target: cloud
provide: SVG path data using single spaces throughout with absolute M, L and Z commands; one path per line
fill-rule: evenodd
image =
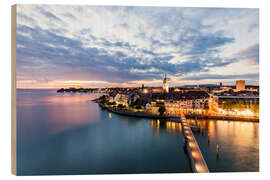
M 250 25 L 248 31 L 251 32 L 255 30 L 258 30 L 259 29 L 259 25 L 257 21 L 256 23 Z
M 56 21 L 54 20 L 59 21 L 63 21 L 61 19 L 52 13 L 39 6 L 38 5 L 35 9 L 38 11 L 47 18 L 53 21 Z
M 219 22 L 233 23 L 237 28 L 239 23 L 251 25 L 258 22 L 244 18 L 245 14 L 258 11 L 251 9 L 235 10 L 231 9 L 183 8 L 137 7 L 67 6 L 47 5 L 18 5 L 17 38 L 17 75 L 25 80 L 34 78 L 36 82 L 43 81 L 61 80 L 104 81 L 118 83 L 161 79 L 163 74 L 179 77 L 197 72 L 207 72 L 216 67 L 226 66 L 240 60 L 245 59 L 255 62 L 258 58 L 258 44 L 237 53 L 229 50 L 241 43 L 241 38 L 230 29 L 225 27 L 221 28 L 215 25 Z M 256 35 L 255 31 L 250 32 L 246 31 L 246 35 L 250 33 Z M 226 13 L 226 20 L 222 17 Z M 243 20 L 239 22 L 241 16 Z
M 242 50 L 235 55 L 239 58 L 239 59 L 248 61 L 254 64 L 259 64 L 259 44 L 257 43 L 253 45 L 252 45 L 247 48 L 243 50 Z
M 197 80 L 214 79 L 218 80 L 231 79 L 257 79 L 259 78 L 259 74 L 249 74 L 233 75 L 228 75 L 212 74 L 204 74 L 200 75 L 188 77 L 185 77 L 180 80 Z

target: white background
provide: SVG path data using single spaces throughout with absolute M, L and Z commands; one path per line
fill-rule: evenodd
M 27 0 L 15 1 L 12 0 L 8 1 L 3 1 L 0 6 L 0 27 L 1 25 L 0 32 L 0 85 L 0 114 L 1 112 L 0 121 L 0 179 L 13 179 L 17 178 L 22 179 L 48 179 L 46 178 L 54 179 L 59 178 L 72 179 L 76 178 L 83 179 L 115 179 L 120 180 L 125 179 L 155 179 L 159 180 L 168 179 L 225 179 L 233 178 L 230 180 L 237 179 L 270 179 L 270 151 L 269 147 L 270 142 L 270 138 L 269 134 L 270 130 L 270 121 L 268 109 L 270 109 L 269 103 L 270 85 L 270 60 L 269 56 L 270 48 L 269 44 L 270 24 L 270 4 L 268 4 L 266 0 L 90 0 L 86 1 L 80 0 L 73 1 L 69 0 L 62 1 L 58 0 Z M 100 175 L 62 176 L 33 176 L 17 177 L 11 174 L 11 47 L 11 5 L 16 3 L 55 4 L 77 4 L 100 5 L 129 5 L 152 6 L 165 6 L 200 7 L 231 7 L 260 8 L 260 104 L 260 109 L 261 113 L 260 120 L 260 173 L 222 173 L 200 174 L 171 174 L 117 175 Z

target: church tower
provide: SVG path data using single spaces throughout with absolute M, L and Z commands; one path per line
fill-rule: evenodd
M 167 94 L 169 91 L 168 78 L 166 77 L 166 73 L 165 76 L 163 80 L 163 91 L 164 89 Z

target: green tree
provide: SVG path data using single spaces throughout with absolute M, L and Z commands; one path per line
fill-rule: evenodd
M 251 111 L 255 114 L 259 113 L 259 104 L 257 103 L 255 103 L 251 105 Z
M 109 101 L 106 99 L 101 99 L 101 101 L 99 101 L 103 104 L 108 104 Z
M 107 104 L 109 102 L 108 97 L 109 96 L 104 95 L 99 98 L 99 99 L 102 104 Z
M 114 102 L 107 102 L 107 105 L 114 105 L 112 106 L 116 105 L 116 102 L 112 101 Z
M 236 103 L 235 108 L 236 108 L 240 111 L 244 110 L 246 107 L 245 108 L 245 103 L 241 100 L 240 100 Z
M 121 109 L 125 108 L 126 106 L 122 104 L 119 104 L 117 107 Z
M 161 116 L 163 115 L 165 111 L 166 111 L 165 106 L 160 106 L 158 110 Z
M 223 109 L 229 110 L 233 109 L 233 105 L 234 106 L 232 101 L 231 100 L 227 100 L 223 102 Z
M 141 107 L 142 103 L 142 99 L 140 98 L 136 100 L 134 104 L 136 105 L 134 106 L 136 106 L 140 105 Z

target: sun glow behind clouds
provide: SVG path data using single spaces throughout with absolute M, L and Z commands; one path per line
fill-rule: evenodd
M 187 8 L 133 7 L 114 7 L 35 5 L 18 5 L 17 14 L 17 70 L 18 80 L 17 84 L 19 88 L 56 88 L 74 85 L 80 85 L 84 87 L 121 86 L 138 86 L 143 82 L 148 85 L 158 85 L 164 73 L 168 75 L 171 84 L 178 85 L 197 83 L 216 83 L 222 81 L 233 84 L 235 79 L 247 77 L 248 82 L 258 84 L 259 62 L 258 26 L 259 18 L 259 9 Z M 204 74 L 202 78 L 194 79 L 193 74 L 197 75 Z
M 93 88 L 112 87 L 134 87 L 141 86 L 142 84 L 150 86 L 159 86 L 162 84 L 162 80 L 154 80 L 144 81 L 146 80 L 138 81 L 129 81 L 121 83 L 116 83 L 104 81 L 80 81 L 82 80 L 75 81 L 77 80 L 71 81 L 70 80 L 64 81 L 52 81 L 41 83 L 43 82 L 38 82 L 38 83 L 34 80 L 21 80 L 23 81 L 18 80 L 17 83 L 17 87 L 24 89 L 51 89 L 60 88 L 79 87 L 89 87 Z M 39 84 L 38 85 L 38 86 L 35 85 Z

